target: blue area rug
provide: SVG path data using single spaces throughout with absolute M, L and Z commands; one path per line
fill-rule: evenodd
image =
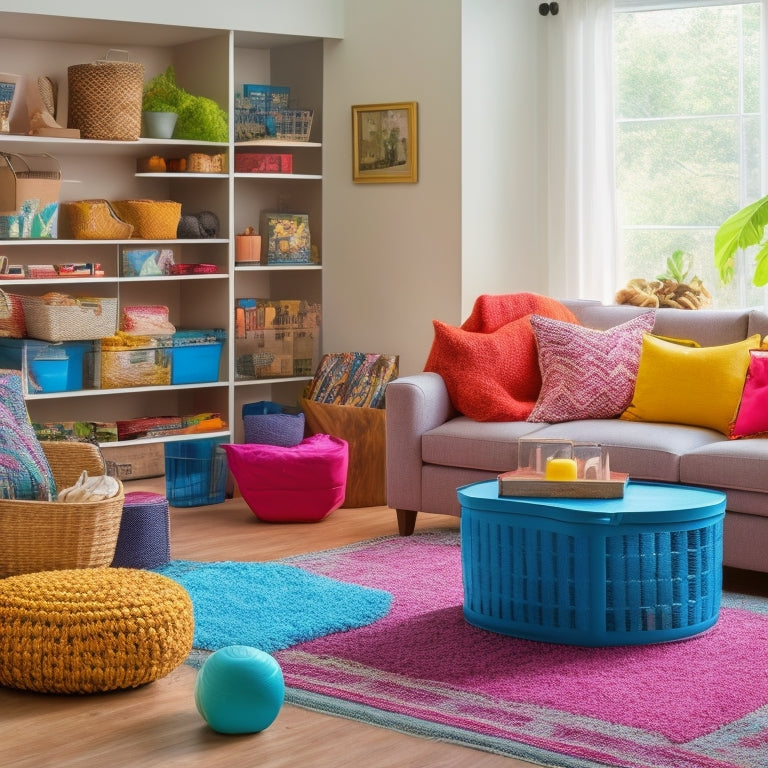
M 174 561 L 153 570 L 174 580 L 187 590 L 192 600 L 195 620 L 194 649 L 213 651 L 229 645 L 248 645 L 269 653 L 315 638 L 364 626 L 384 617 L 390 609 L 393 596 L 387 591 L 355 585 L 324 576 L 316 575 L 294 566 L 275 563 L 222 561 L 218 562 Z

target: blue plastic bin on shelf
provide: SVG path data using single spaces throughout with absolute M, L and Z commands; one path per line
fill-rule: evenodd
M 462 567 L 465 593 L 464 614 L 468 622 L 488 630 L 532 640 L 587 646 L 631 645 L 671 641 L 695 635 L 713 626 L 718 620 L 722 586 L 722 544 L 725 497 L 723 493 L 685 486 L 629 482 L 623 499 L 597 499 L 499 497 L 497 481 L 485 481 L 457 489 L 461 510 Z
M 225 500 L 228 466 L 225 452 L 221 446 L 222 440 L 207 439 L 190 441 L 169 442 L 165 444 L 165 462 L 166 496 L 171 506 L 184 507 L 209 505 L 221 503 Z
M 220 361 L 225 333 L 217 329 L 208 331 L 178 331 L 173 337 L 171 376 L 171 384 L 186 384 L 214 382 L 219 380 L 219 373 Z
M 0 367 L 23 371 L 27 394 L 81 390 L 85 387 L 86 354 L 94 348 L 91 342 L 77 341 L 55 343 L 39 340 L 2 338 L 0 342 Z

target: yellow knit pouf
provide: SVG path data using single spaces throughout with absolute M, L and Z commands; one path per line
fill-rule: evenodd
M 124 568 L 89 568 L 24 574 L 0 580 L 0 685 L 38 692 L 61 693 L 93 693 L 140 686 L 165 676 L 185 661 L 192 647 L 194 623 L 191 599 L 183 587 L 167 577 L 148 571 Z

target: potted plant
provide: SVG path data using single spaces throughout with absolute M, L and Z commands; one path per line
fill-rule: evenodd
M 730 283 L 734 275 L 734 257 L 737 249 L 744 249 L 754 246 L 760 246 L 755 256 L 755 263 L 752 283 L 759 288 L 768 284 L 768 239 L 765 239 L 765 228 L 768 223 L 768 195 L 745 207 L 728 218 L 719 228 L 715 235 L 714 248 L 714 260 L 723 284 Z
M 170 135 L 154 137 L 205 141 L 224 142 L 228 140 L 227 115 L 212 99 L 192 95 L 177 85 L 174 67 L 170 66 L 166 71 L 157 75 L 145 85 L 142 104 L 145 118 L 145 123 L 149 134 L 150 113 L 172 113 L 175 117 L 175 125 Z

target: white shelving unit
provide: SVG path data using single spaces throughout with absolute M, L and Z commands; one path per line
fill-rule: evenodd
M 182 202 L 182 213 L 215 212 L 221 225 L 217 238 L 193 240 L 0 240 L 0 252 L 13 264 L 101 262 L 105 277 L 41 280 L 1 280 L 0 288 L 8 292 L 38 295 L 50 291 L 117 298 L 120 304 L 161 304 L 169 307 L 171 321 L 177 328 L 225 328 L 228 334 L 217 382 L 193 385 L 102 389 L 28 396 L 27 406 L 34 421 L 113 421 L 133 418 L 213 411 L 223 414 L 230 431 L 213 435 L 242 441 L 242 404 L 267 399 L 294 405 L 308 378 L 235 381 L 234 302 L 240 297 L 322 300 L 322 266 L 235 266 L 234 235 L 258 223 L 261 210 L 282 210 L 309 214 L 312 240 L 322 254 L 322 52 L 322 42 L 246 32 L 92 20 L 85 26 L 80 19 L 0 12 L 0 71 L 35 77 L 47 74 L 59 84 L 58 122 L 67 124 L 67 66 L 102 59 L 109 48 L 128 49 L 131 60 L 143 62 L 145 82 L 172 64 L 179 84 L 191 93 L 212 98 L 228 113 L 232 137 L 234 96 L 244 82 L 289 85 L 300 107 L 315 110 L 310 142 L 267 141 L 242 145 L 252 150 L 292 152 L 295 174 L 256 174 L 234 173 L 234 156 L 241 144 L 148 139 L 133 142 L 56 139 L 20 135 L 16 100 L 9 134 L 0 135 L 0 152 L 53 155 L 63 170 L 60 200 L 149 198 Z M 120 265 L 123 248 L 173 248 L 175 262 L 216 264 L 216 274 L 152 277 L 121 277 Z M 153 155 L 180 157 L 193 152 L 226 152 L 228 172 L 221 174 L 181 173 L 136 173 L 136 159 Z

